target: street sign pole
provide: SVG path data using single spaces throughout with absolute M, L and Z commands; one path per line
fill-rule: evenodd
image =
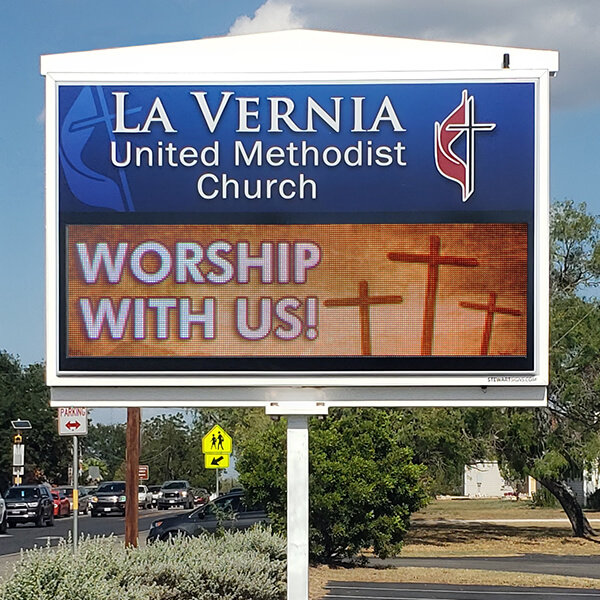
M 77 553 L 78 539 L 78 479 L 79 464 L 78 449 L 78 436 L 74 434 L 73 439 L 73 553 Z
M 78 541 L 78 533 L 79 525 L 78 521 L 79 501 L 78 489 L 79 459 L 78 435 L 87 435 L 88 431 L 88 419 L 87 408 L 81 407 L 62 407 L 58 409 L 58 417 L 57 422 L 59 435 L 64 436 L 71 436 L 73 439 L 73 461 L 72 465 L 73 505 L 73 523 L 72 527 L 73 547 L 73 553 L 77 553 Z
M 25 448 L 22 442 L 22 433 L 20 431 L 14 436 L 13 447 L 13 481 L 14 485 L 20 485 L 22 482 L 22 477 L 24 473 L 24 456 Z
M 232 452 L 232 437 L 219 425 L 214 425 L 208 433 L 203 436 L 202 443 L 202 450 L 205 455 L 205 468 L 210 469 L 215 469 L 216 473 L 216 496 L 218 497 L 220 492 L 219 479 L 219 470 L 229 468 L 229 459 Z

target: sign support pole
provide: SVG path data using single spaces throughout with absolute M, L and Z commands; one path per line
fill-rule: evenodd
M 287 549 L 287 600 L 308 600 L 309 531 L 309 476 L 308 415 L 289 415 L 287 423 Z
M 324 416 L 328 414 L 328 407 L 321 390 L 313 388 L 279 388 L 272 394 L 279 399 L 265 407 L 266 414 L 273 417 L 285 416 L 287 420 L 287 600 L 308 600 L 309 588 L 309 441 L 308 420 L 310 416 Z
M 78 514 L 79 510 L 78 501 L 78 473 L 79 469 L 78 444 L 78 436 L 74 434 L 73 439 L 73 528 L 73 553 L 77 554 L 78 538 Z

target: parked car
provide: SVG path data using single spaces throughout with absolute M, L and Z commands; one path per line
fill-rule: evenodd
M 210 498 L 210 493 L 204 488 L 198 488 L 194 490 L 194 501 L 196 505 L 203 505 L 209 502 Z
M 54 511 L 53 510 L 54 517 L 69 516 L 71 515 L 71 505 L 69 500 L 65 494 L 64 490 L 58 490 L 54 489 L 56 490 L 51 490 L 51 494 L 53 499 Z
M 91 509 L 91 503 L 92 495 L 90 492 L 91 489 L 95 494 L 97 488 L 95 486 L 90 488 L 86 487 L 79 487 L 79 497 L 78 501 L 79 507 L 79 514 L 83 514 L 87 515 Z
M 5 534 L 7 530 L 7 516 L 6 505 L 4 500 L 0 494 L 0 534 Z
M 155 507 L 157 506 L 158 498 L 158 494 L 161 490 L 161 486 L 159 485 L 152 485 L 147 487 L 152 496 L 152 506 Z
M 244 501 L 244 492 L 235 492 L 224 495 L 213 501 L 190 512 L 182 513 L 172 517 L 163 518 L 153 522 L 148 535 L 147 541 L 151 543 L 159 540 L 166 541 L 173 537 L 180 535 L 185 536 L 197 536 L 203 533 L 213 533 L 219 529 L 246 529 L 258 524 L 270 524 L 270 519 L 262 506 L 252 506 L 248 507 Z
M 93 488 L 79 487 L 78 510 L 78 514 L 88 514 L 90 508 L 91 500 L 91 496 L 87 490 L 90 489 L 96 490 L 95 485 Z M 64 492 L 69 501 L 71 513 L 73 510 L 73 487 L 69 486 L 59 487 L 58 490 Z
M 49 488 L 44 485 L 23 485 L 10 488 L 5 495 L 5 500 L 7 515 L 7 523 L 9 527 L 13 527 L 20 523 L 34 522 L 37 527 L 45 525 L 50 526 L 54 525 L 54 506 L 52 497 Z
M 149 491 L 146 485 L 138 485 L 138 504 L 139 508 L 144 509 L 149 509 L 152 505 L 152 495 Z
M 126 493 L 125 492 L 125 482 L 121 481 L 104 482 L 100 485 L 91 499 L 91 516 L 95 518 L 101 515 L 116 513 L 121 515 L 125 514 Z
M 159 510 L 166 509 L 177 506 L 181 506 L 188 509 L 194 508 L 194 497 L 190 482 L 183 480 L 174 480 L 163 483 L 158 495 L 158 500 L 157 505 Z

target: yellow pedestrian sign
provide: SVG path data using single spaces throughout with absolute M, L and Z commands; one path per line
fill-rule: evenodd
M 206 454 L 230 454 L 232 451 L 232 439 L 230 435 L 226 433 L 224 429 L 218 425 L 216 425 L 203 437 L 202 444 L 202 451 Z
M 211 454 L 209 453 L 204 455 L 205 457 L 205 469 L 225 469 L 229 467 L 229 461 L 230 455 L 227 453 L 215 454 Z

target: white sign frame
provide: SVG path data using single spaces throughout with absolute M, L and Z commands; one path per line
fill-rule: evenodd
M 47 380 L 52 389 L 52 405 L 57 406 L 109 406 L 152 406 L 154 401 L 148 397 L 148 390 L 160 390 L 160 406 L 271 406 L 264 392 L 310 386 L 326 390 L 326 406 L 502 405 L 543 405 L 546 400 L 545 388 L 548 384 L 549 256 L 548 248 L 549 172 L 549 79 L 558 69 L 558 52 L 499 48 L 313 32 L 276 33 L 277 38 L 292 45 L 303 39 L 304 54 L 288 69 L 282 69 L 282 58 L 271 52 L 263 58 L 258 72 L 255 64 L 245 72 L 240 69 L 240 45 L 252 42 L 221 40 L 220 56 L 206 72 L 196 72 L 193 48 L 209 50 L 210 40 L 133 49 L 88 52 L 42 57 L 42 73 L 46 76 L 47 304 Z M 401 374 L 369 372 L 336 373 L 284 372 L 249 372 L 217 375 L 185 372 L 102 372 L 61 372 L 58 363 L 59 322 L 58 183 L 57 89 L 59 85 L 158 84 L 335 83 L 459 82 L 534 82 L 536 86 L 536 134 L 534 286 L 536 297 L 534 309 L 534 368 L 529 372 L 460 373 L 444 372 Z M 378 45 L 406 49 L 410 58 L 394 59 L 386 54 L 375 71 L 370 71 L 355 53 L 364 54 Z M 333 41 L 356 48 L 353 55 L 323 63 L 322 41 L 329 45 Z M 501 50 L 509 52 L 517 69 L 501 68 L 502 61 L 491 62 L 490 56 L 499 57 Z M 263 388 L 263 394 L 247 394 L 249 388 Z M 258 45 L 271 34 L 253 37 Z M 165 68 L 170 56 L 177 69 Z M 313 37 L 317 42 L 312 46 L 304 43 Z M 184 59 L 183 44 L 188 44 Z M 451 55 L 458 57 L 452 64 Z

